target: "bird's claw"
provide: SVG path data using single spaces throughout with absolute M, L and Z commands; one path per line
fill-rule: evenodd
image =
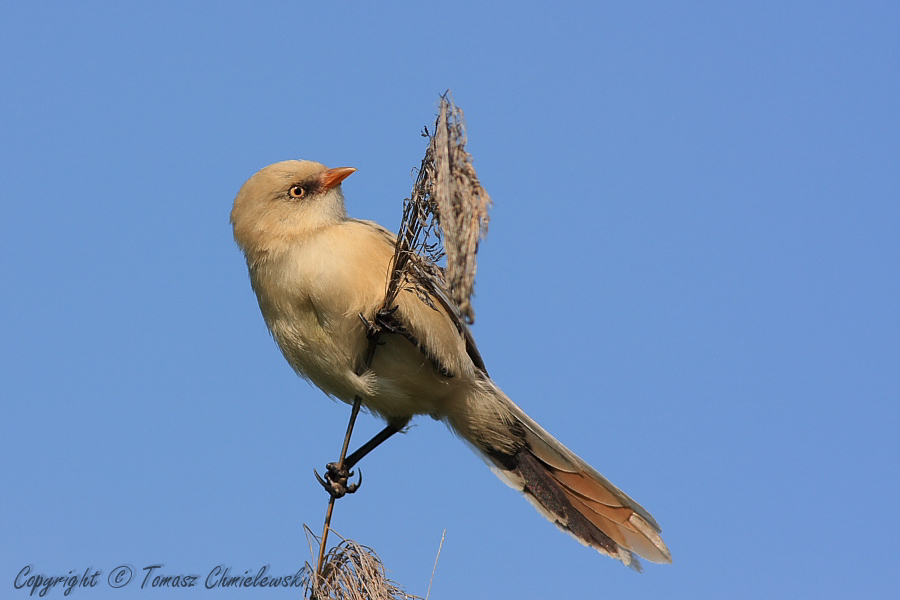
M 347 494 L 355 493 L 361 485 L 362 479 L 362 474 L 360 469 L 359 476 L 357 483 L 349 483 L 349 478 L 353 476 L 354 472 L 341 467 L 336 463 L 329 463 L 326 466 L 325 478 L 321 477 L 314 469 L 314 474 L 319 482 L 331 496 L 336 499 L 342 497 Z
M 383 332 L 392 333 L 405 333 L 405 329 L 401 325 L 394 316 L 400 305 L 388 309 L 381 309 L 376 312 L 372 321 L 368 319 L 360 312 L 358 316 L 366 328 L 366 337 L 370 339 L 378 335 Z

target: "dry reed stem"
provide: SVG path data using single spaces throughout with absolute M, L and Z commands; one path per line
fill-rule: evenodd
M 476 316 L 471 301 L 474 291 L 477 245 L 487 232 L 490 198 L 477 179 L 471 156 L 465 149 L 467 139 L 462 111 L 454 104 L 448 90 L 441 98 L 440 109 L 432 136 L 425 130 L 429 142 L 410 197 L 405 200 L 401 227 L 397 239 L 382 311 L 392 308 L 400 291 L 412 291 L 433 308 L 437 302 L 464 322 L 472 324 Z M 314 598 L 418 598 L 404 593 L 384 576 L 384 567 L 373 550 L 345 539 L 326 555 L 325 551 L 335 500 L 334 495 L 329 500 L 316 568 L 307 584 Z M 343 444 L 339 465 L 343 465 L 361 399 L 356 397 Z M 378 329 L 370 339 L 363 370 L 370 368 L 378 337 Z M 445 259 L 445 269 L 438 266 Z

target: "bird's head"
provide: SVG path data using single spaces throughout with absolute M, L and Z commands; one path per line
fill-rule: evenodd
M 249 261 L 288 247 L 299 238 L 319 228 L 337 223 L 347 218 L 340 183 L 357 169 L 349 167 L 329 168 L 317 162 L 298 160 L 291 160 L 272 164 L 260 170 L 244 183 L 235 199 L 230 219 L 233 227 L 235 240 Z

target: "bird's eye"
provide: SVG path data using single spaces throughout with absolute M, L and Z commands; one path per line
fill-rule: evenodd
M 292 198 L 298 199 L 303 197 L 306 193 L 306 189 L 299 185 L 295 185 L 290 188 L 289 193 Z

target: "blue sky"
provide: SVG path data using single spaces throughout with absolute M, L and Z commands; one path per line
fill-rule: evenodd
M 0 593 L 25 598 L 13 581 L 25 565 L 46 576 L 100 569 L 101 586 L 71 593 L 84 598 L 124 597 L 104 579 L 118 565 L 205 577 L 215 566 L 293 574 L 310 557 L 302 524 L 320 530 L 327 500 L 311 473 L 337 456 L 349 411 L 294 376 L 265 330 L 227 220 L 233 197 L 245 179 L 268 163 L 297 157 L 360 169 L 343 184 L 351 214 L 396 228 L 440 93 L 449 88 L 465 112 L 476 169 L 495 202 L 490 231 L 479 255 L 475 334 L 492 376 L 519 405 L 653 513 L 674 556 L 673 566 L 648 565 L 642 576 L 578 544 L 547 523 L 440 424 L 424 419 L 363 462 L 364 488 L 335 508 L 338 532 L 377 549 L 397 582 L 424 597 L 442 533 L 447 530 L 431 598 L 563 597 L 792 598 L 896 597 L 900 587 L 893 546 L 900 532 L 900 441 L 900 9 L 891 2 L 746 3 L 304 3 L 7 3 L 0 8 L 3 135 L 2 185 L 2 375 Z M 288 597 L 290 592 L 200 590 L 168 591 L 173 598 Z M 354 439 L 361 441 L 381 425 L 365 417 Z M 140 588 L 136 578 L 128 596 L 158 597 L 168 592 Z

